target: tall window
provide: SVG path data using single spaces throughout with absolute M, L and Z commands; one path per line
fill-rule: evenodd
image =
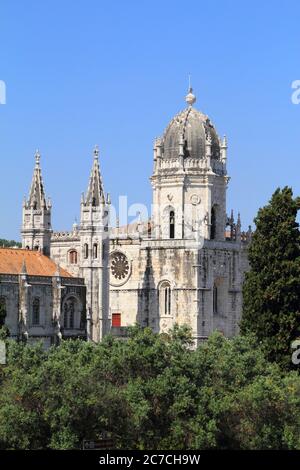
M 175 237 L 175 212 L 172 210 L 169 215 L 169 234 L 171 239 L 174 239 Z
M 215 239 L 216 235 L 216 211 L 215 207 L 212 207 L 211 214 L 211 239 Z
M 159 296 L 160 314 L 161 316 L 170 315 L 171 315 L 171 289 L 170 285 L 168 281 L 164 281 L 161 285 L 159 291 Z
M 93 246 L 93 258 L 96 258 L 94 259 L 98 258 L 98 245 L 96 242 Z
M 6 313 L 7 315 L 6 308 L 6 301 L 5 297 L 1 296 L 0 299 L 0 327 L 2 327 L 5 323 Z
M 214 285 L 213 290 L 213 313 L 216 314 L 218 313 L 218 289 L 216 285 Z
M 77 264 L 77 251 L 75 250 L 71 250 L 69 253 L 69 263 L 72 264 Z
M 34 298 L 32 306 L 32 325 L 34 325 L 35 326 L 40 324 L 40 301 L 38 297 Z
M 86 242 L 84 245 L 84 258 L 87 259 L 88 257 L 88 245 Z
M 69 329 L 73 329 L 75 326 L 75 314 L 76 306 L 77 302 L 75 298 L 72 297 L 66 301 L 63 308 L 64 316 L 64 328 Z

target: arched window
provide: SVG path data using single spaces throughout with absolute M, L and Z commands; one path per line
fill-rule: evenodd
M 75 307 L 73 299 L 70 303 L 69 308 L 69 328 L 74 328 L 74 323 Z
M 35 245 L 34 248 L 35 251 L 39 251 L 39 246 L 37 245 Z
M 69 253 L 69 263 L 72 264 L 77 264 L 78 261 L 77 256 L 77 251 L 75 250 L 71 250 Z
M 35 326 L 40 324 L 40 301 L 38 297 L 34 298 L 32 306 L 32 325 L 34 325 Z
M 216 235 L 216 211 L 215 207 L 212 207 L 211 214 L 211 234 L 210 238 L 213 239 L 215 239 Z
M 159 289 L 159 297 L 160 315 L 163 316 L 171 315 L 171 289 L 170 284 L 168 281 L 164 281 L 161 285 Z
M 2 327 L 5 323 L 6 313 L 7 315 L 6 308 L 6 301 L 5 297 L 1 296 L 0 299 L 0 327 Z
M 213 290 L 213 313 L 216 314 L 218 313 L 218 289 L 216 285 L 214 285 Z
M 28 245 L 26 246 L 26 250 L 29 250 L 30 249 Z
M 88 245 L 86 242 L 84 245 L 84 258 L 87 259 L 88 257 Z
M 64 314 L 64 328 L 68 329 L 72 329 L 77 326 L 75 326 L 75 315 L 77 304 L 77 302 L 75 298 L 71 297 L 65 302 L 63 310 Z
M 64 327 L 67 328 L 68 328 L 68 304 L 66 303 L 65 302 L 63 311 L 64 313 Z
M 98 258 L 98 245 L 96 242 L 93 246 L 93 258 Z
M 172 209 L 169 214 L 169 235 L 171 239 L 174 239 L 175 237 L 175 213 Z

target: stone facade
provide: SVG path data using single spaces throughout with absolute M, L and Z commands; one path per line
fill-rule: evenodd
M 86 289 L 87 331 L 89 340 L 100 341 L 106 333 L 134 324 L 149 325 L 156 332 L 166 331 L 176 323 L 191 325 L 196 344 L 215 330 L 221 331 L 227 336 L 237 334 L 242 305 L 242 285 L 244 274 L 248 268 L 247 247 L 252 232 L 241 232 L 240 215 L 236 220 L 226 214 L 226 192 L 229 180 L 226 167 L 227 159 L 227 140 L 219 138 L 213 125 L 207 116 L 194 108 L 195 97 L 191 89 L 186 98 L 187 107 L 172 119 L 161 138 L 155 139 L 154 147 L 153 172 L 151 179 L 153 194 L 153 211 L 149 221 L 109 231 L 108 220 L 110 204 L 109 196 L 105 197 L 98 159 L 98 148 L 94 152 L 94 160 L 87 192 L 81 199 L 81 215 L 79 225 L 75 224 L 70 232 L 56 233 L 51 231 L 51 203 L 45 199 L 39 163 L 40 157 L 38 153 L 29 199 L 24 202 L 22 234 L 23 248 L 38 249 L 47 254 L 58 264 L 75 276 L 84 278 Z
M 2 314 L 4 313 L 5 323 L 8 328 L 12 338 L 32 342 L 41 340 L 46 348 L 54 344 L 58 344 L 62 338 L 86 338 L 86 288 L 83 279 L 72 277 L 63 270 L 56 270 L 55 264 L 50 262 L 47 257 L 36 251 L 34 252 L 12 249 L 0 249 L 0 268 L 2 272 L 0 276 L 0 301 Z M 24 263 L 20 270 L 20 260 Z M 2 271 L 12 271 L 13 274 L 6 273 Z M 40 274 L 40 266 L 44 267 Z
M 120 280 L 110 271 L 110 310 L 112 315 L 118 313 L 121 317 L 121 325 L 126 326 L 136 323 L 151 326 L 155 332 L 168 331 L 175 323 L 190 325 L 196 343 L 206 338 L 216 328 L 229 338 L 238 332 L 242 306 L 242 287 L 244 272 L 248 269 L 247 246 L 252 232 L 242 233 L 240 215 L 236 222 L 226 215 L 226 192 L 229 179 L 226 168 L 227 156 L 227 141 L 225 136 L 221 141 L 208 117 L 194 108 L 195 97 L 191 89 L 186 98 L 188 106 L 171 121 L 162 137 L 154 141 L 154 169 L 151 181 L 153 192 L 153 209 L 152 218 L 142 232 L 138 226 L 128 236 L 128 228 L 114 230 L 110 238 L 111 257 L 118 254 L 128 261 L 129 270 Z

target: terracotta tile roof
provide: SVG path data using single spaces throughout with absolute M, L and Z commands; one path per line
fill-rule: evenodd
M 38 251 L 34 251 L 22 249 L 0 248 L 0 274 L 20 274 L 22 271 L 22 267 L 25 260 L 26 270 L 29 275 L 46 276 L 53 276 L 57 271 L 57 266 L 55 262 Z M 60 275 L 63 277 L 72 277 L 70 273 L 61 268 L 60 269 Z

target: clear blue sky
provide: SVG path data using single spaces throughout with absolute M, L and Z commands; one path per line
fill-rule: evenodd
M 152 146 L 154 137 L 161 134 L 173 115 L 183 108 L 189 72 L 197 98 L 196 107 L 209 115 L 220 135 L 227 133 L 229 144 L 229 172 L 231 179 L 228 192 L 227 209 L 240 210 L 244 227 L 250 224 L 259 207 L 265 204 L 277 186 L 292 185 L 296 194 L 300 194 L 299 156 L 300 144 L 300 107 L 291 103 L 291 82 L 300 78 L 300 1 L 180 1 L 176 0 L 144 1 L 59 0 L 32 1 L 0 0 L 0 77 L 7 85 L 7 105 L 0 105 L 0 147 L 1 169 L 0 201 L 1 217 L 0 237 L 19 238 L 23 195 L 28 193 L 34 162 L 33 156 L 36 148 L 40 148 L 45 187 L 53 202 L 53 227 L 58 230 L 71 228 L 75 215 L 79 215 L 80 193 L 86 189 L 92 161 L 92 148 L 99 143 L 105 187 L 115 203 L 119 194 L 128 194 L 130 203 L 151 201 L 150 177 L 152 169 Z

